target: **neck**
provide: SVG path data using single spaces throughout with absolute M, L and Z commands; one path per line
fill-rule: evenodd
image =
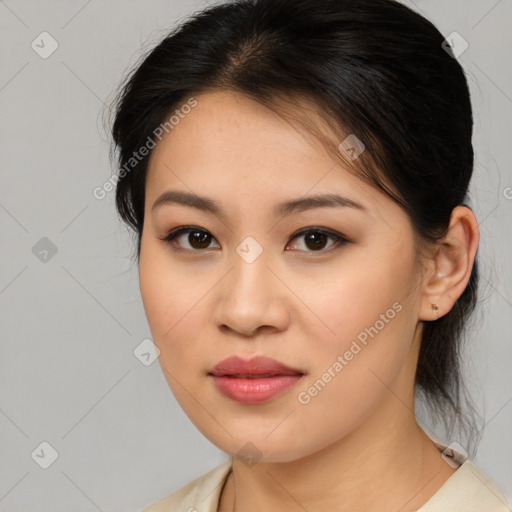
M 241 461 L 234 458 L 233 467 L 222 493 L 219 512 L 244 512 L 252 510 L 261 510 L 289 512 L 301 512 L 308 510 L 330 509 L 341 512 L 359 510 L 382 512 L 387 510 L 414 511 L 420 507 L 439 489 L 455 470 L 444 462 L 438 449 L 417 423 L 413 413 L 395 398 L 391 401 L 395 404 L 394 410 L 375 415 L 368 421 L 332 445 L 298 460 L 275 463 L 259 463 L 249 468 Z

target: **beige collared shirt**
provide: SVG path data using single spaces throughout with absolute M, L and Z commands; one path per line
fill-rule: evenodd
M 458 468 L 441 487 L 417 512 L 512 512 L 512 508 L 508 504 L 506 499 L 495 483 L 489 479 L 469 460 L 456 451 L 453 458 L 460 463 Z M 220 496 L 224 485 L 231 470 L 233 460 L 230 456 L 226 461 L 169 495 L 144 508 L 141 512 L 217 512 Z M 434 441 L 437 446 L 443 451 L 445 447 Z

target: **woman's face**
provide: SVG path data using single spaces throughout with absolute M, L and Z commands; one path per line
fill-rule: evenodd
M 236 93 L 218 92 L 197 96 L 197 105 L 162 138 L 151 155 L 146 184 L 144 229 L 142 234 L 139 275 L 142 299 L 154 341 L 160 351 L 159 361 L 176 400 L 199 430 L 222 450 L 232 455 L 249 451 L 262 462 L 288 462 L 316 452 L 364 428 L 367 436 L 393 422 L 412 400 L 419 337 L 420 269 L 416 266 L 412 228 L 407 216 L 389 197 L 349 173 L 318 144 L 270 110 Z M 265 355 L 302 372 L 303 376 L 290 379 L 291 385 L 271 398 L 244 402 L 221 393 L 210 373 L 216 364 L 233 354 L 244 359 Z M 362 206 L 333 205 L 281 210 L 279 204 L 326 194 L 340 195 Z M 153 207 L 158 198 L 169 190 L 215 201 L 218 213 L 175 202 L 163 202 Z M 193 227 L 170 241 L 162 240 L 179 226 Z M 329 232 L 348 240 L 339 244 Z

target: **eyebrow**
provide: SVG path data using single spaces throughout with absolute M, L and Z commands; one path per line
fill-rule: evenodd
M 347 207 L 360 210 L 366 212 L 367 208 L 361 204 L 349 198 L 336 194 L 328 193 L 326 194 L 317 194 L 284 202 L 277 205 L 273 208 L 273 213 L 277 216 L 286 216 L 293 213 L 297 213 L 316 208 L 337 207 Z M 225 219 L 226 215 L 219 203 L 210 198 L 186 192 L 169 190 L 165 192 L 156 199 L 151 208 L 152 212 L 158 208 L 165 204 L 177 204 L 190 207 L 216 215 Z

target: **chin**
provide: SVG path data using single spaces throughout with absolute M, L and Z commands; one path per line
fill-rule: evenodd
M 212 437 L 203 432 L 206 437 L 221 450 L 235 459 L 239 460 L 249 467 L 257 463 L 283 463 L 292 462 L 302 458 L 316 451 L 315 446 L 308 447 L 301 436 L 293 436 L 283 430 L 282 436 L 277 436 L 272 440 L 265 434 L 256 434 L 247 433 L 242 436 L 237 436 L 236 433 L 228 429 L 234 436 L 227 439 L 225 434 L 221 439 Z

